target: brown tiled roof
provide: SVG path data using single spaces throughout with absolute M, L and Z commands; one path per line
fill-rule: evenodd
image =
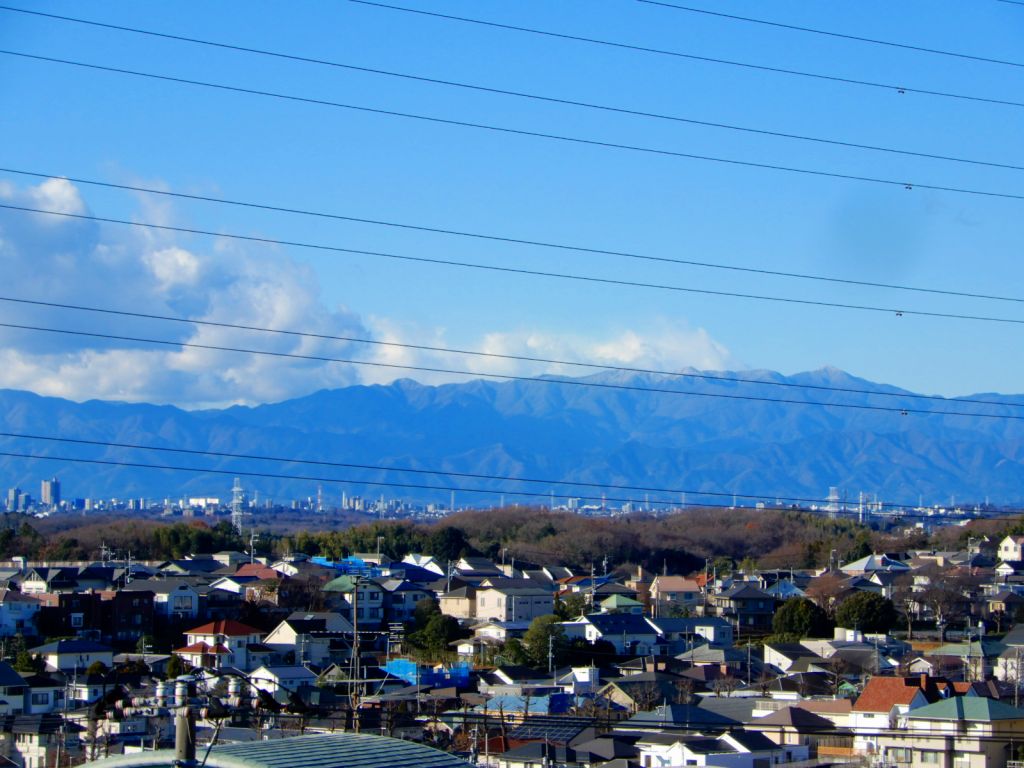
M 226 655 L 231 652 L 222 645 L 212 646 L 204 642 L 199 642 L 182 648 L 176 649 L 173 653 L 180 654 L 203 654 Z
M 263 635 L 262 631 L 250 626 L 234 620 L 218 620 L 187 631 L 186 634 L 209 635 L 213 635 L 220 634 L 228 636 L 243 636 L 253 634 Z
M 866 712 L 889 712 L 895 705 L 907 705 L 911 703 L 916 694 L 923 691 L 930 701 L 936 697 L 928 697 L 929 678 L 925 676 L 917 677 L 887 677 L 875 676 L 869 680 L 853 707 L 853 711 Z M 934 685 L 929 686 L 934 690 Z

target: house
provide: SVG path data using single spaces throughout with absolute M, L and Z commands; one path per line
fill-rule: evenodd
M 878 734 L 876 754 L 889 765 L 919 768 L 942 766 L 950 768 L 1006 768 L 1009 760 L 1017 760 L 1016 750 L 1024 730 L 1024 710 L 990 698 L 975 696 L 955 696 L 911 710 L 899 717 L 896 730 Z
M 938 699 L 938 692 L 933 680 L 925 675 L 915 677 L 893 677 L 875 676 L 869 680 L 854 704 L 850 714 L 850 728 L 854 733 L 854 750 L 861 754 L 877 754 L 879 746 L 878 734 L 896 727 L 899 718 L 915 708 L 923 707 Z
M 697 604 L 703 600 L 703 592 L 696 580 L 676 575 L 659 575 L 654 577 L 650 587 L 650 596 L 653 615 L 658 616 L 670 616 L 675 611 L 694 608 Z
M 28 687 L 24 697 L 24 713 L 29 714 L 45 714 L 55 711 L 63 706 L 66 689 L 66 683 L 64 679 L 44 674 L 23 675 L 24 684 Z
M 808 750 L 806 746 L 780 746 L 762 734 L 750 731 L 732 731 L 709 736 L 678 734 L 654 734 L 643 736 L 637 743 L 641 765 L 645 768 L 660 768 L 664 766 L 699 766 L 727 768 L 755 768 L 808 759 Z
M 40 632 L 48 636 L 78 636 L 107 641 L 134 642 L 144 635 L 153 634 L 154 620 L 154 594 L 148 590 L 118 591 L 97 591 L 92 589 L 82 592 L 69 592 L 56 594 L 57 605 L 43 607 L 36 616 Z
M 840 566 L 840 570 L 844 573 L 851 576 L 863 576 L 868 577 L 876 571 L 885 571 L 899 573 L 905 573 L 911 570 L 909 565 L 886 554 L 871 554 L 860 559 Z
M 288 702 L 290 694 L 296 694 L 302 687 L 316 685 L 317 675 L 304 666 L 293 665 L 283 666 L 261 666 L 249 675 L 251 685 L 270 694 L 277 700 L 282 703 Z
M 1024 560 L 1024 536 L 1017 535 L 1007 536 L 1000 541 L 997 550 L 997 556 L 998 560 L 1005 562 Z
M 0 710 L 5 714 L 22 714 L 25 707 L 24 702 L 29 686 L 21 676 L 6 662 L 0 660 L 0 703 Z
M 71 567 L 40 567 L 29 568 L 20 579 L 20 586 L 22 594 L 31 595 L 72 591 L 76 588 L 78 569 Z
M 325 595 L 330 597 L 335 608 L 355 624 L 362 628 L 378 628 L 384 623 L 384 589 L 372 580 L 356 576 L 342 575 L 326 583 L 322 588 Z
M 543 587 L 521 586 L 505 586 L 497 578 L 488 586 L 481 585 L 476 594 L 476 617 L 501 621 L 529 621 L 537 617 L 553 614 L 554 608 L 554 596 L 550 590 Z
M 458 619 L 468 619 L 476 617 L 476 587 L 469 585 L 464 585 L 443 593 L 439 596 L 438 601 L 441 612 L 445 615 Z
M 154 616 L 169 621 L 194 620 L 200 615 L 200 594 L 193 579 L 177 578 L 158 578 L 154 579 L 132 581 L 123 588 L 121 592 L 152 592 L 153 598 Z
M 570 639 L 580 637 L 592 644 L 601 639 L 612 644 L 618 654 L 648 655 L 662 652 L 662 639 L 658 629 L 642 616 L 631 614 L 589 614 L 576 620 L 559 623 L 566 635 Z
M 84 671 L 97 661 L 109 668 L 113 665 L 113 649 L 107 646 L 90 640 L 74 639 L 63 639 L 30 649 L 30 654 L 42 656 L 46 664 L 48 670 L 73 673 L 77 671 Z
M 292 614 L 271 631 L 263 641 L 263 645 L 274 651 L 276 658 L 284 660 L 290 659 L 299 664 L 309 663 L 324 667 L 333 662 L 342 661 L 349 656 L 353 629 L 351 623 L 340 614 L 328 612 L 308 613 L 297 612 Z
M 410 553 L 405 556 L 401 562 L 407 564 L 429 571 L 439 576 L 444 576 L 446 573 L 445 566 L 432 556 L 421 554 Z
M 81 751 L 78 735 L 82 727 L 66 721 L 58 714 L 28 714 L 15 717 L 10 724 L 11 743 L 10 758 L 25 768 L 47 768 L 58 764 L 58 758 L 71 762 L 78 762 Z
M 770 630 L 775 609 L 775 602 L 772 596 L 750 583 L 741 582 L 728 589 L 712 596 L 718 615 L 733 622 L 738 633 Z
M 666 644 L 666 653 L 672 655 L 684 652 L 699 644 L 705 643 L 721 647 L 731 647 L 733 643 L 733 627 L 728 621 L 719 617 L 704 616 L 704 617 L 670 618 L 653 618 L 648 620 L 661 634 Z
M 765 643 L 763 647 L 764 653 L 764 662 L 784 673 L 789 671 L 799 659 L 807 659 L 819 664 L 822 669 L 827 668 L 828 661 L 820 657 L 818 653 L 799 643 Z
M 631 598 L 625 595 L 618 594 L 614 594 L 600 601 L 599 608 L 602 613 L 629 613 L 637 615 L 643 615 L 644 611 L 644 605 L 639 601 Z
M 249 671 L 262 663 L 262 658 L 271 653 L 270 649 L 261 645 L 262 631 L 234 620 L 217 620 L 189 630 L 186 634 L 186 645 L 173 652 L 194 667 L 218 669 L 225 667 L 234 667 L 244 671 Z
M 820 757 L 827 754 L 836 755 L 852 755 L 853 743 L 852 733 L 835 728 L 832 722 L 824 717 L 799 706 L 788 706 L 777 710 L 766 716 L 759 717 L 746 724 L 749 729 L 759 731 L 780 746 L 808 746 L 812 753 Z
M 374 581 L 383 589 L 384 601 L 384 619 L 389 622 L 404 622 L 411 621 L 414 617 L 416 605 L 421 600 L 434 598 L 432 593 L 425 588 L 412 583 L 404 579 L 383 577 Z
M 36 631 L 35 618 L 41 606 L 40 601 L 31 595 L 27 595 L 12 589 L 0 589 L 0 636 L 12 636 L 18 634 L 32 635 Z
M 605 686 L 598 691 L 598 695 L 627 710 L 633 712 L 648 710 L 659 704 L 680 701 L 681 696 L 688 695 L 693 689 L 692 680 L 671 673 L 651 671 L 624 676 L 607 682 Z

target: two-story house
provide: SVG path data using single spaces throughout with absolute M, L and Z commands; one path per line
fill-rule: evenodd
M 476 618 L 513 622 L 528 621 L 540 616 L 549 615 L 554 612 L 554 596 L 550 588 L 521 585 L 518 579 L 515 586 L 505 586 L 499 578 L 480 586 L 476 592 Z
M 189 630 L 186 634 L 186 646 L 175 650 L 175 653 L 194 667 L 218 669 L 231 666 L 244 671 L 254 670 L 271 651 L 262 645 L 263 633 L 257 629 L 234 620 L 217 620 Z

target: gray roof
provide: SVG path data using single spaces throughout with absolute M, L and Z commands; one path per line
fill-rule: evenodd
M 420 768 L 467 768 L 470 764 L 445 752 L 411 742 L 379 735 L 346 733 L 308 735 L 265 741 L 233 744 L 214 748 L 205 764 L 211 768 L 406 768 L 411 765 Z M 161 750 L 101 760 L 91 764 L 99 768 L 169 765 L 173 762 L 173 750 Z

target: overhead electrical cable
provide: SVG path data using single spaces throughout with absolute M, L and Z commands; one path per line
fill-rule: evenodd
M 1024 403 L 963 397 L 952 398 L 906 392 L 887 392 L 860 388 L 773 381 L 705 373 L 673 371 L 573 360 L 566 360 L 533 356 L 496 353 L 420 344 L 404 343 L 330 334 L 281 329 L 184 317 L 12 297 L 0 295 L 0 302 L 95 313 L 109 315 L 256 332 L 295 337 L 344 342 L 483 358 L 579 367 L 598 371 L 649 374 L 668 377 L 717 382 L 737 383 L 802 390 L 808 390 L 932 401 L 959 404 L 977 404 L 1020 408 Z
M 844 278 L 694 260 L 546 241 L 391 221 L 249 201 L 171 191 L 164 189 L 103 181 L 74 176 L 58 175 L 0 166 L 0 172 L 45 179 L 62 179 L 76 184 L 158 195 L 180 199 L 218 204 L 282 213 L 453 236 L 590 254 L 605 255 L 638 260 L 762 275 L 945 296 L 1019 303 L 1024 303 L 1024 298 L 1010 296 Z
M 711 57 L 652 47 L 510 24 L 419 9 L 368 0 L 348 0 L 350 2 L 366 6 L 470 24 L 613 48 L 707 63 L 726 65 L 745 69 L 820 80 L 829 82 L 875 88 L 902 94 L 906 93 L 1015 107 L 1024 107 L 1024 102 L 999 99 L 959 93 L 918 88 L 892 83 L 883 83 L 839 76 Z
M 556 97 L 383 69 L 224 42 L 179 35 L 152 30 L 100 22 L 80 18 L 4 6 L 0 6 L 0 11 L 12 11 L 136 34 L 285 60 L 474 91 L 640 117 L 807 142 L 942 161 L 1014 170 L 1024 170 L 1024 166 L 920 151 L 909 150 L 785 132 L 615 106 L 561 97 Z
M 551 486 L 566 486 L 624 491 L 659 493 L 674 495 L 723 497 L 750 500 L 772 499 L 778 502 L 811 503 L 824 503 L 829 500 L 815 497 L 798 497 L 773 494 L 750 494 L 719 491 L 639 486 L 616 483 L 607 483 L 498 475 L 423 468 L 402 467 L 286 457 L 170 447 L 110 441 L 8 432 L 0 432 L 0 438 L 10 438 L 92 446 L 182 454 L 219 458 L 249 460 L 351 469 L 419 474 L 507 482 L 518 482 Z M 885 503 L 887 508 L 916 509 L 920 505 Z M 361 480 L 348 480 L 356 484 Z M 549 495 L 551 491 L 545 491 L 543 495 Z M 516 491 L 505 491 L 512 494 Z
M 378 108 L 282 93 L 159 74 L 3 49 L 0 54 L 87 69 L 257 96 L 432 123 L 595 147 L 641 153 L 654 156 L 669 157 L 798 174 L 815 177 L 855 181 L 908 189 L 920 189 L 994 198 L 1024 200 L 1024 195 L 980 189 L 920 183 L 907 180 L 891 179 L 715 156 L 550 133 Z
M 1020 62 L 933 48 L 917 45 L 866 37 L 768 20 L 681 5 L 663 0 L 636 0 L 641 3 L 690 13 L 699 14 L 801 32 L 912 51 L 992 64 L 1024 68 L 1024 63 Z
M 469 493 L 496 496 L 516 496 L 549 499 L 551 491 L 524 491 L 501 489 L 470 488 L 458 486 L 439 486 L 427 484 L 331 477 L 332 476 L 303 475 L 234 469 L 168 465 L 120 460 L 34 454 L 15 451 L 0 451 L 0 456 L 23 459 L 135 468 L 269 479 L 382 487 L 418 490 Z M 644 499 L 643 503 L 670 508 L 735 508 L 735 505 L 710 502 L 691 502 L 680 500 Z M 584 501 L 607 501 L 627 503 L 638 503 L 640 499 L 627 497 L 591 496 L 570 493 L 570 497 Z M 760 497 L 748 496 L 740 494 L 723 494 L 748 499 L 771 499 L 775 496 Z M 886 507 L 914 510 L 920 508 L 912 505 L 886 505 Z M 814 499 L 815 504 L 829 504 L 829 499 Z M 914 515 L 903 513 L 902 517 L 914 517 Z M 788 505 L 778 504 L 779 509 Z
M 775 403 L 814 407 L 839 408 L 906 415 L 944 416 L 1024 420 L 1024 415 L 962 411 L 921 409 L 856 403 L 810 401 L 762 396 L 672 389 L 663 387 L 642 386 L 576 379 L 483 372 L 432 366 L 392 363 L 287 352 L 163 339 L 48 327 L 17 323 L 0 322 L 0 327 L 28 331 L 175 347 L 267 356 L 279 358 L 434 373 L 513 381 L 532 382 L 571 387 L 585 387 L 616 391 L 632 391 L 688 397 L 717 398 L 731 400 Z
M 891 314 L 898 317 L 909 316 L 997 323 L 1024 326 L 1024 319 L 884 307 L 745 293 L 601 277 L 459 261 L 334 246 L 177 226 L 135 221 L 0 203 L 0 209 L 136 227 L 237 240 L 241 241 L 304 248 L 320 251 L 342 253 L 391 259 L 408 262 L 476 269 L 500 273 L 578 281 L 606 285 L 765 301 L 787 304 Z

